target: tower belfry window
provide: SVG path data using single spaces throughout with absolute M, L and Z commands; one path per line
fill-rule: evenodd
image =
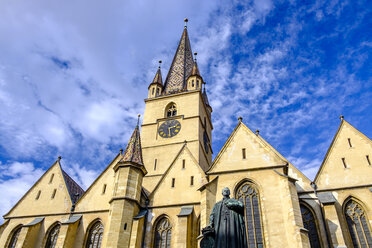
M 175 104 L 171 104 L 167 109 L 166 116 L 169 117 L 176 116 L 177 114 L 177 109 Z

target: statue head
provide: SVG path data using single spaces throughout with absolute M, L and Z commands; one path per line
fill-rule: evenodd
M 230 195 L 230 191 L 228 187 L 224 187 L 226 188 L 223 188 L 222 193 L 223 196 L 225 197 L 229 197 Z

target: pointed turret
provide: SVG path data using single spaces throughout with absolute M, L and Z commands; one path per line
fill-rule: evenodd
M 174 57 L 164 85 L 164 94 L 168 94 L 180 92 L 186 90 L 186 82 L 192 71 L 194 61 L 193 60 L 192 52 L 186 24 L 183 32 L 176 52 Z M 185 23 L 187 23 L 187 19 L 185 19 Z
M 120 162 L 130 162 L 142 166 L 144 165 L 143 161 L 141 143 L 140 137 L 139 124 L 137 123 L 135 130 L 134 130 L 125 150 L 122 158 Z
M 202 88 L 203 80 L 200 74 L 197 63 L 197 59 L 196 58 L 197 54 L 195 51 L 194 56 L 195 56 L 194 59 L 192 70 L 190 75 L 187 79 L 187 90 L 199 90 Z
M 157 71 L 153 80 L 150 84 L 148 88 L 149 89 L 148 98 L 152 98 L 158 96 L 162 94 L 163 84 L 161 72 L 161 65 L 162 61 L 160 59 L 159 64 L 159 66 Z

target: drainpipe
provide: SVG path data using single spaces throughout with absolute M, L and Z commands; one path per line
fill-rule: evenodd
M 149 201 L 147 198 L 145 201 L 145 207 L 146 211 L 144 223 L 144 228 L 142 237 L 142 241 L 141 248 L 145 248 L 145 238 L 147 225 L 148 213 L 148 209 Z
M 325 230 L 327 242 L 328 243 L 328 247 L 332 248 L 331 244 L 330 239 L 328 232 L 328 229 L 326 223 L 325 217 L 323 211 L 323 205 L 319 199 L 317 195 L 317 184 L 316 186 L 315 182 L 311 182 L 310 184 L 313 189 L 314 189 L 314 193 L 317 198 L 321 208 L 320 210 L 323 224 Z

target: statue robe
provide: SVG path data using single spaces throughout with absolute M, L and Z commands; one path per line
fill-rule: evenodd
M 210 216 L 210 223 L 211 227 L 215 229 L 215 248 L 246 248 L 247 246 L 245 231 L 244 214 L 244 207 L 242 203 L 234 199 L 224 198 L 223 200 L 216 203 L 214 207 Z

